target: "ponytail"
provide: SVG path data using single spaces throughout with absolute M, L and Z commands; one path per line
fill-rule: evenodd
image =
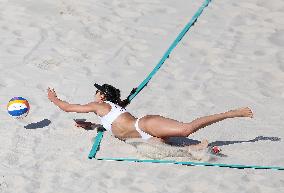
M 130 98 L 130 94 L 126 99 L 122 100 L 119 98 L 121 97 L 120 90 L 111 85 L 107 84 L 100 85 L 95 83 L 94 86 L 104 94 L 106 98 L 106 100 L 118 105 L 124 108 L 130 103 L 129 96 Z

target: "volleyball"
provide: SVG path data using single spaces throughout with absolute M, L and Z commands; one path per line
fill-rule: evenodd
M 8 102 L 7 109 L 9 114 L 13 117 L 17 119 L 19 119 L 25 117 L 29 113 L 30 107 L 29 103 L 28 102 L 25 98 L 21 97 L 14 97 Z

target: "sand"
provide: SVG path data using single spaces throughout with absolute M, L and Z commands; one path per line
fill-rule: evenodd
M 124 97 L 143 80 L 158 62 L 170 44 L 204 1 L 168 0 L 116 0 L 108 1 L 74 0 L 42 1 L 30 0 L 0 0 L 0 92 L 1 102 L 0 115 L 1 119 L 0 132 L 0 192 L 40 193 L 111 192 L 197 192 L 254 192 L 284 192 L 284 175 L 283 171 L 245 169 L 245 170 L 205 167 L 193 167 L 165 164 L 110 162 L 91 160 L 87 159 L 96 130 L 85 131 L 74 127 L 74 119 L 79 118 L 99 123 L 99 119 L 92 114 L 79 114 L 62 112 L 47 100 L 46 91 L 48 86 L 55 88 L 59 97 L 72 103 L 87 103 L 94 99 L 94 83 L 108 83 L 120 88 Z M 284 2 L 280 0 L 272 0 L 230 1 L 213 1 L 173 52 L 170 57 L 148 85 L 129 105 L 128 110 L 138 117 L 148 114 L 158 114 L 186 122 L 201 116 L 217 113 L 244 106 L 250 106 L 255 114 L 254 119 L 245 118 L 224 121 L 201 130 L 190 136 L 187 140 L 198 141 L 207 138 L 212 144 L 220 146 L 227 157 L 218 158 L 214 163 L 280 166 L 284 166 L 284 109 L 284 8 Z M 118 157 L 141 157 L 134 146 L 119 141 L 107 133 L 97 156 Z M 31 107 L 29 115 L 24 120 L 16 120 L 10 117 L 6 110 L 6 104 L 13 96 L 22 96 L 29 100 Z

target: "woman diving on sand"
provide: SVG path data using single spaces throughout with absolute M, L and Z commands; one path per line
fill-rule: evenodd
M 71 104 L 58 98 L 54 89 L 48 88 L 48 99 L 65 112 L 88 113 L 93 112 L 99 117 L 104 128 L 112 133 L 116 137 L 122 140 L 130 138 L 141 138 L 147 140 L 149 139 L 163 141 L 170 137 L 187 137 L 200 129 L 212 124 L 226 119 L 240 117 L 248 117 L 253 118 L 253 114 L 250 108 L 246 107 L 233 110 L 217 114 L 201 117 L 187 123 L 180 122 L 175 120 L 158 115 L 147 115 L 137 118 L 130 113 L 123 107 L 124 105 L 120 98 L 120 90 L 108 84 L 98 85 L 100 84 L 93 84 L 97 89 L 95 97 L 95 101 L 83 105 L 79 104 Z M 202 149 L 208 146 L 208 140 L 203 140 L 202 142 L 196 145 L 191 145 L 190 148 L 195 149 Z M 93 123 L 89 122 L 77 122 L 75 126 L 85 128 L 91 127 Z

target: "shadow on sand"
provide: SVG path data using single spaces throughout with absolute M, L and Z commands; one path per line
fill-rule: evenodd
M 44 119 L 40 121 L 35 123 L 31 123 L 23 127 L 26 129 L 38 129 L 46 127 L 51 124 L 51 121 L 48 119 Z M 92 130 L 102 127 L 102 125 L 98 124 L 91 123 L 93 124 L 89 127 L 83 129 L 88 130 Z M 86 119 L 74 119 L 75 122 L 84 122 L 89 123 L 85 121 L 87 120 Z
M 87 122 L 86 119 L 72 119 L 77 123 L 81 123 L 79 122 L 84 123 L 88 123 L 92 124 L 88 127 L 84 128 L 81 128 L 88 131 L 89 130 L 93 130 L 97 129 L 98 130 L 102 130 L 102 128 L 103 128 L 101 124 L 91 123 L 93 122 Z M 104 129 L 103 131 L 105 131 Z
M 43 128 L 49 125 L 50 125 L 51 121 L 47 119 L 45 119 L 43 120 L 35 123 L 31 123 L 23 127 L 26 129 L 36 129 Z
M 245 140 L 241 141 L 242 140 L 236 141 L 216 141 L 209 143 L 209 146 L 222 146 L 234 144 L 241 143 L 253 143 L 259 141 L 279 141 L 282 139 L 278 137 L 272 137 L 258 136 L 253 139 L 249 140 Z M 179 146 L 183 146 L 192 145 L 200 143 L 200 141 L 187 138 L 181 137 L 172 137 L 167 141 L 170 145 Z

